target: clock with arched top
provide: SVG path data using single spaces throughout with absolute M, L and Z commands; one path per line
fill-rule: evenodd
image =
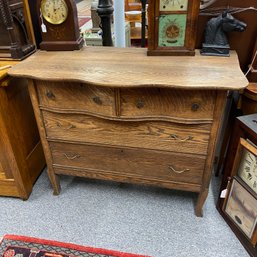
M 75 1 L 71 0 L 37 0 L 37 14 L 40 26 L 41 31 L 42 41 L 40 44 L 40 49 L 45 50 L 53 51 L 60 50 L 78 50 L 84 45 L 84 41 L 80 33 L 78 22 L 77 8 Z
M 194 55 L 195 53 L 196 28 L 197 22 L 200 6 L 200 0 L 149 0 L 148 21 L 149 25 L 148 32 L 148 55 Z

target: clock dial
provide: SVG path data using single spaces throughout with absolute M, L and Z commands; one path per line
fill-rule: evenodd
M 186 11 L 188 6 L 188 0 L 160 0 L 160 11 Z
M 41 11 L 43 16 L 46 21 L 52 24 L 59 25 L 57 24 L 62 24 L 66 19 L 68 15 L 68 8 L 66 2 L 63 0 L 42 0 L 41 5 Z
M 256 156 L 246 149 L 243 149 L 243 153 L 242 153 L 240 165 L 238 170 L 238 174 L 241 179 L 256 193 L 257 193 L 257 160 Z
M 161 15 L 159 18 L 159 35 L 158 46 L 161 47 L 182 46 L 184 46 L 185 38 L 185 32 L 187 16 L 186 14 L 171 14 L 167 15 Z

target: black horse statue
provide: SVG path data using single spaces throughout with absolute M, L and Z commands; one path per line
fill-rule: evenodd
M 243 32 L 246 28 L 247 25 L 243 22 L 236 19 L 227 11 L 225 11 L 217 17 L 210 19 L 207 23 L 205 31 L 205 40 L 202 46 L 201 55 L 229 56 L 229 50 L 230 48 L 226 34 L 227 33 L 232 31 L 236 31 Z

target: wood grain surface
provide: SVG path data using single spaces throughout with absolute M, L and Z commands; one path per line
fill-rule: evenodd
M 206 90 L 179 90 L 163 88 L 141 88 L 137 89 L 121 89 L 120 95 L 121 101 L 121 117 L 174 117 L 178 119 L 186 119 L 190 118 L 192 120 L 196 119 L 201 120 L 209 120 L 210 124 L 214 108 L 214 101 L 216 93 L 213 89 L 212 91 Z
M 4 68 L 7 67 L 12 66 L 18 63 L 17 61 L 1 61 L 0 59 L 0 78 L 1 80 L 7 76 L 8 74 L 8 69 L 10 68 Z M 0 83 L 0 86 L 2 86 L 2 83 Z
M 64 87 L 64 82 L 54 83 L 47 83 L 43 81 L 37 81 L 39 97 L 39 101 L 40 107 L 44 107 L 55 108 L 73 111 L 79 111 L 104 115 L 115 116 L 115 107 L 114 90 L 110 88 L 101 88 L 80 83 L 65 83 Z
M 50 52 L 40 51 L 8 71 L 10 75 L 31 78 L 39 80 L 58 81 L 74 81 L 93 84 L 93 85 L 119 87 L 164 87 L 190 89 L 230 89 L 238 90 L 247 86 L 248 82 L 239 67 L 239 63 L 236 53 L 232 51 L 230 57 L 201 56 L 197 50 L 195 57 L 189 56 L 146 56 L 146 49 L 130 48 L 85 47 L 79 51 L 55 52 Z
M 113 121 L 85 115 L 60 114 L 43 111 L 44 123 L 48 140 L 54 140 L 71 141 L 79 143 L 84 142 L 96 144 L 119 146 L 170 151 L 174 151 L 188 153 L 206 154 L 209 140 L 209 132 L 211 124 L 189 125 L 157 121 L 141 121 L 133 122 L 129 121 L 125 122 L 121 121 Z
M 0 195 L 7 196 L 19 197 L 23 199 L 27 199 L 31 193 L 33 185 L 45 165 L 45 160 L 33 111 L 31 104 L 27 87 L 27 80 L 20 78 L 10 78 L 7 74 L 7 70 L 3 70 L 3 73 L 0 74 L 0 101 Z M 11 64 L 15 64 L 15 62 L 0 62 L 3 66 Z M 7 86 L 1 86 L 4 82 Z
M 99 171 L 107 171 L 122 175 L 136 175 L 142 178 L 153 179 L 157 179 L 178 182 L 186 182 L 194 184 L 200 184 L 203 170 L 205 157 L 202 156 L 161 152 L 145 150 L 136 151 L 132 149 L 120 148 L 114 148 L 99 146 L 95 146 L 74 144 L 56 143 L 51 142 L 50 146 L 53 158 L 53 165 L 81 169 L 85 168 L 90 170 Z

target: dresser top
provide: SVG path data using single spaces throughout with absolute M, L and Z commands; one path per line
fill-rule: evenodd
M 201 56 L 198 50 L 195 56 L 146 56 L 146 49 L 138 48 L 91 47 L 85 47 L 78 51 L 65 51 L 53 52 L 39 51 L 14 67 L 10 69 L 8 73 L 13 76 L 24 77 L 39 80 L 62 81 L 89 83 L 95 85 L 117 87 L 156 87 L 180 88 L 189 89 L 215 89 L 236 90 L 241 89 L 247 86 L 248 82 L 240 69 L 238 58 L 235 52 L 231 51 L 231 57 L 223 57 Z

